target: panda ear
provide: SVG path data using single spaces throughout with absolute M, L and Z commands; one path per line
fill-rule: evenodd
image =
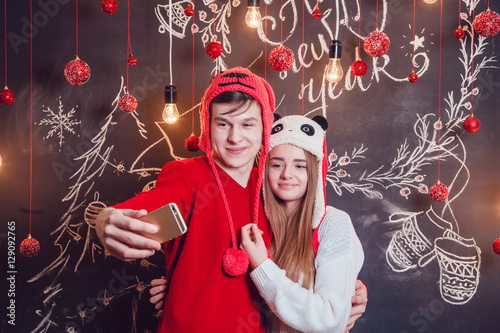
M 274 119 L 273 123 L 274 122 L 275 122 L 282 118 L 282 116 L 277 113 L 273 113 Z
M 319 124 L 321 128 L 325 131 L 327 130 L 328 126 L 328 122 L 326 118 L 320 115 L 319 115 L 312 117 L 312 120 Z

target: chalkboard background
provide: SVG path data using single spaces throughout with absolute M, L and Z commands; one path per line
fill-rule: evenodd
M 322 79 L 329 56 L 324 47 L 335 37 L 337 12 L 334 1 L 320 2 L 323 18 L 315 21 L 311 16 L 315 1 L 301 1 L 270 2 L 267 6 L 268 31 L 250 29 L 243 23 L 247 5 L 242 1 L 195 1 L 195 17 L 187 18 L 181 13 L 187 1 L 173 1 L 172 48 L 171 54 L 167 1 L 130 1 L 130 26 L 132 49 L 139 65 L 129 68 L 128 87 L 140 104 L 133 114 L 123 114 L 116 105 L 127 84 L 127 2 L 119 1 L 118 11 L 112 15 L 104 14 L 98 0 L 79 2 L 79 57 L 88 63 L 93 74 L 84 86 L 71 86 L 63 76 L 64 65 L 74 58 L 76 46 L 75 1 L 63 0 L 33 0 L 33 121 L 30 120 L 30 10 L 28 1 L 7 1 L 7 32 L 8 84 L 17 96 L 13 106 L 0 106 L 0 141 L 1 245 L 3 272 L 14 271 L 14 285 L 2 279 L 1 330 L 7 332 L 152 332 L 157 328 L 158 318 L 148 299 L 148 281 L 165 273 L 162 254 L 128 264 L 105 255 L 90 219 L 95 208 L 123 201 L 151 185 L 165 161 L 201 155 L 184 149 L 184 141 L 193 131 L 199 136 L 198 103 L 213 74 L 233 66 L 249 67 L 273 85 L 281 114 L 324 114 L 331 124 L 327 132 L 330 168 L 327 186 L 328 203 L 348 212 L 364 247 L 365 263 L 359 277 L 369 286 L 369 307 L 351 332 L 497 332 L 500 258 L 490 248 L 500 235 L 499 116 L 498 36 L 487 38 L 474 37 L 475 48 L 472 52 L 470 28 L 462 40 L 453 37 L 459 21 L 459 1 L 443 1 L 441 133 L 436 130 L 439 108 L 440 5 L 416 1 L 415 27 L 413 23 L 413 1 L 379 0 L 378 26 L 391 40 L 390 52 L 378 59 L 361 52 L 362 59 L 368 64 L 368 74 L 356 79 L 349 71 L 358 42 L 359 10 L 356 1 L 341 0 L 339 37 L 343 45 L 344 79 L 335 87 Z M 28 259 L 17 253 L 14 269 L 8 266 L 8 222 L 15 226 L 16 248 L 29 232 L 30 210 L 30 125 L 32 125 L 32 235 L 42 243 L 39 255 Z M 285 74 L 277 73 L 266 62 L 269 52 L 280 43 L 280 5 L 283 9 L 283 41 L 295 53 L 295 66 Z M 164 86 L 170 83 L 169 55 L 172 59 L 172 77 L 178 91 L 179 122 L 169 125 L 161 122 Z M 376 28 L 376 1 L 361 0 L 361 38 Z M 461 125 L 471 109 L 471 54 L 474 54 L 474 114 L 481 122 L 481 129 L 476 134 L 465 133 Z M 451 189 L 448 202 L 434 203 L 427 192 L 438 179 L 438 156 L 440 156 L 440 180 Z M 204 48 L 214 35 L 214 31 L 225 50 L 217 60 L 208 57 Z M 469 1 L 461 1 L 462 25 L 469 27 L 474 13 Z M 416 35 L 414 64 L 420 80 L 413 84 L 406 80 L 412 69 L 413 27 Z M 15 327 L 7 322 L 13 319 L 3 312 L 13 299 L 15 303 Z M 475 15 L 487 9 L 487 1 L 478 1 Z M 299 45 L 305 46 L 304 67 L 299 60 Z M 192 19 L 198 28 L 193 41 Z M 261 1 L 263 17 L 267 4 Z M 493 2 L 491 10 L 500 10 Z

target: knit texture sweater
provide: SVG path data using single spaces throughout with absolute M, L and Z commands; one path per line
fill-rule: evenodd
M 349 215 L 342 211 L 328 206 L 325 217 L 319 228 L 318 238 L 319 244 L 315 261 L 316 277 L 311 289 L 304 289 L 300 283 L 294 282 L 287 277 L 285 271 L 281 269 L 272 261 L 268 259 L 251 272 L 251 277 L 271 310 L 267 317 L 268 327 L 267 332 L 344 332 L 350 315 L 351 305 L 351 297 L 354 293 L 357 276 L 362 266 L 364 259 L 363 249 L 352 225 Z
M 263 302 L 247 273 L 237 277 L 230 277 L 222 271 L 221 263 L 224 252 L 231 247 L 231 237 L 227 218 L 222 199 L 206 157 L 200 157 L 167 163 L 162 170 L 157 180 L 155 189 L 141 193 L 135 197 L 113 207 L 122 208 L 154 210 L 171 202 L 176 202 L 188 227 L 187 232 L 182 236 L 163 244 L 166 258 L 168 291 L 158 332 L 218 332 L 265 332 L 265 326 L 260 322 L 260 306 Z M 218 171 L 233 218 L 235 231 L 238 235 L 238 247 L 240 240 L 240 228 L 251 222 L 252 212 L 258 174 L 257 169 L 253 170 L 247 186 L 243 187 L 217 166 Z M 261 202 L 258 227 L 264 231 L 264 239 L 269 245 L 270 239 L 270 227 L 265 217 Z

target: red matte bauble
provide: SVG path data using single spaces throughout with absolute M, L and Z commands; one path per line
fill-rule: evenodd
M 137 107 L 138 103 L 135 97 L 129 94 L 123 94 L 119 99 L 118 103 L 118 107 L 125 113 L 131 113 L 135 111 Z
M 117 11 L 118 7 L 118 4 L 116 0 L 103 0 L 101 3 L 101 7 L 104 12 L 111 15 L 112 14 L 113 14 Z
M 136 66 L 138 61 L 136 57 L 135 57 L 131 54 L 127 59 L 127 64 L 131 66 Z
M 223 271 L 227 274 L 231 276 L 238 276 L 244 274 L 248 269 L 249 265 L 249 261 L 248 257 L 244 251 L 234 248 L 228 248 L 223 255 L 222 264 Z
M 464 130 L 469 133 L 473 133 L 477 132 L 480 128 L 480 122 L 477 118 L 473 116 L 469 116 L 463 123 Z
M 387 35 L 383 32 L 377 30 L 372 32 L 365 38 L 364 45 L 365 52 L 369 55 L 373 57 L 379 57 L 385 54 L 389 49 L 390 45 L 390 41 Z
M 476 17 L 473 22 L 473 27 L 476 32 L 481 36 L 486 37 L 491 37 L 497 34 L 500 30 L 500 16 L 497 12 L 491 11 L 488 7 L 488 10 L 483 12 Z
M 367 68 L 368 70 L 367 64 L 362 60 L 356 60 L 351 66 L 351 72 L 356 76 L 364 76 L 367 72 Z
M 429 194 L 434 201 L 438 202 L 442 202 L 446 200 L 448 198 L 449 192 L 448 188 L 445 185 L 438 181 L 437 183 L 432 186 L 429 190 Z
M 412 71 L 412 73 L 408 76 L 408 80 L 413 83 L 416 83 L 418 80 L 418 75 Z
M 457 39 L 460 39 L 464 37 L 465 33 L 465 31 L 460 27 L 459 27 L 455 30 L 454 34 Z
M 211 57 L 211 58 L 215 58 L 219 57 L 222 53 L 222 47 L 220 43 L 215 39 L 207 45 L 206 50 L 207 55 Z
M 28 235 L 28 238 L 25 239 L 21 242 L 20 247 L 20 251 L 23 256 L 27 257 L 31 257 L 35 256 L 39 253 L 40 247 L 40 243 L 35 239 L 30 236 L 32 235 Z
M 269 55 L 269 63 L 273 69 L 279 72 L 283 72 L 291 69 L 294 63 L 294 56 L 293 52 L 290 48 L 283 46 L 285 45 L 280 45 L 272 50 Z
M 8 106 L 15 102 L 15 95 L 7 86 L 2 90 L 0 92 L 0 103 L 6 106 Z
M 492 246 L 493 250 L 496 254 L 500 255 L 500 238 L 499 238 L 494 241 Z
M 320 19 L 322 15 L 322 13 L 319 8 L 319 6 L 316 6 L 313 12 L 312 13 L 312 17 L 315 19 Z
M 66 79 L 70 84 L 79 86 L 85 84 L 89 80 L 91 73 L 90 68 L 86 62 L 80 60 L 77 55 L 76 59 L 71 61 L 66 64 L 64 71 L 64 75 Z
M 185 147 L 188 151 L 195 152 L 199 150 L 199 137 L 198 137 L 193 134 L 192 133 L 185 141 Z
M 194 10 L 191 4 L 192 3 L 188 3 L 187 7 L 184 10 L 184 14 L 189 17 L 189 16 L 193 16 L 194 14 Z

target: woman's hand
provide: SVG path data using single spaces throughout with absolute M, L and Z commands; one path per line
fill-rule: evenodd
M 150 294 L 153 296 L 150 298 L 150 302 L 155 305 L 155 309 L 159 310 L 164 308 L 163 307 L 165 302 L 167 279 L 166 281 L 165 277 L 161 277 L 160 279 L 155 279 L 151 281 L 151 285 Z
M 367 288 L 362 281 L 358 279 L 356 283 L 355 291 L 355 295 L 351 298 L 352 305 L 350 317 L 345 332 L 348 332 L 353 327 L 355 323 L 362 315 L 365 312 L 368 299 L 367 298 Z
M 251 223 L 241 228 L 241 240 L 240 249 L 246 253 L 249 258 L 251 268 L 254 269 L 267 259 L 268 259 L 268 252 L 262 237 L 262 231 L 258 228 L 256 224 Z

